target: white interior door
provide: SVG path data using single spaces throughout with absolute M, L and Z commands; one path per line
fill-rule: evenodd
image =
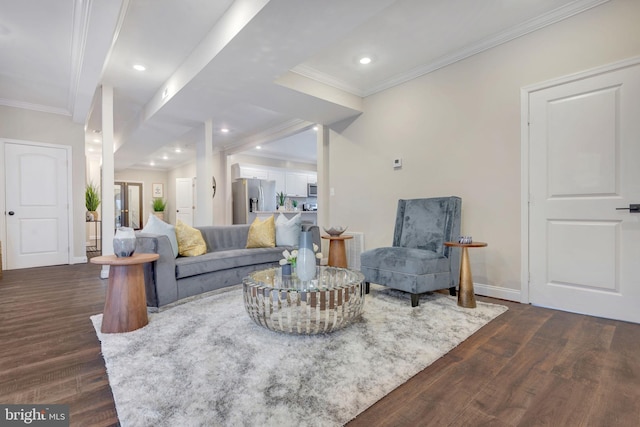
M 191 227 L 193 224 L 193 212 L 194 208 L 193 203 L 193 198 L 194 184 L 192 178 L 176 178 L 176 223 L 178 219 Z
M 640 64 L 530 93 L 529 103 L 530 119 L 529 157 L 530 161 L 530 234 L 529 239 L 530 301 L 537 305 L 620 320 L 640 322 L 640 212 L 617 210 L 640 202 Z
M 68 187 L 67 150 L 60 148 L 23 144 L 5 143 L 6 218 L 7 252 L 7 269 L 16 269 L 69 263 Z

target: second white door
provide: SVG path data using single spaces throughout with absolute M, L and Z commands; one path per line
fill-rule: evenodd
M 640 64 L 551 87 L 531 93 L 529 99 L 530 218 L 529 241 L 530 301 L 536 305 L 632 322 L 640 322 L 640 213 L 621 208 L 640 203 Z
M 194 184 L 192 178 L 176 178 L 176 224 L 178 220 L 190 226 L 193 226 L 193 213 L 194 209 L 193 204 L 193 198 Z

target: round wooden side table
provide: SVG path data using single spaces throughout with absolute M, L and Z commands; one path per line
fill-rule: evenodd
M 143 263 L 152 262 L 159 258 L 159 254 L 147 253 L 134 254 L 128 257 L 117 257 L 113 255 L 98 256 L 90 259 L 91 263 L 110 266 L 109 283 L 106 296 L 101 328 L 101 333 L 112 333 L 129 332 L 140 328 L 148 324 L 144 278 Z
M 462 248 L 460 266 L 460 273 L 458 297 L 458 306 L 469 308 L 476 308 L 476 302 L 474 293 L 472 276 L 471 271 L 468 253 L 468 248 L 476 248 L 489 246 L 484 242 L 461 243 L 455 242 L 445 242 L 444 245 L 450 247 L 458 247 Z
M 323 235 L 322 238 L 330 240 L 330 243 L 328 259 L 328 266 L 346 268 L 348 267 L 347 263 L 345 241 L 354 237 L 351 235 L 343 235 L 339 236 Z

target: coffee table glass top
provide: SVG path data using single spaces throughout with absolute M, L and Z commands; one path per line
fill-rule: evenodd
M 309 281 L 302 281 L 295 275 L 282 275 L 280 267 L 253 272 L 243 280 L 244 302 L 248 314 L 257 324 L 275 331 L 299 334 L 313 334 L 329 332 L 344 327 L 362 314 L 365 296 L 363 283 L 365 278 L 360 272 L 347 269 L 321 266 L 317 268 L 316 278 Z

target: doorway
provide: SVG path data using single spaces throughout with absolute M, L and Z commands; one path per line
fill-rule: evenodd
M 114 205 L 115 213 L 115 224 L 116 228 L 121 227 L 129 227 L 138 230 L 142 228 L 142 183 L 124 182 L 115 182 L 114 187 L 114 195 L 115 201 Z
M 176 178 L 176 225 L 178 220 L 187 225 L 192 226 L 193 224 L 194 210 L 194 196 L 193 194 L 195 186 L 195 178 Z
M 16 269 L 63 264 L 68 264 L 70 255 L 70 232 L 71 228 L 69 206 L 73 206 L 70 199 L 70 173 L 71 153 L 70 148 L 46 144 L 19 142 L 4 142 L 4 159 L 6 250 L 7 269 Z
M 630 209 L 631 205 L 640 203 L 640 145 L 637 140 L 640 128 L 640 59 L 623 63 L 531 88 L 526 92 L 528 128 L 522 153 L 527 153 L 528 187 L 522 190 L 528 194 L 528 292 L 531 304 L 595 316 L 640 323 L 640 263 L 640 210 Z

